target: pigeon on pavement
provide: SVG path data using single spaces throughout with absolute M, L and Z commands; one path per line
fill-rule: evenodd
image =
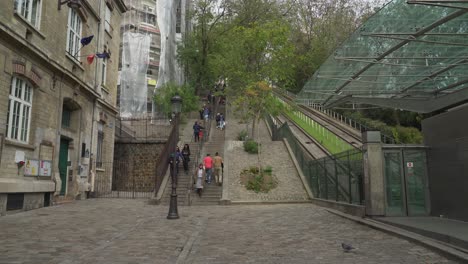
M 341 243 L 341 245 L 345 253 L 347 253 L 354 249 L 356 248 L 352 247 L 352 245 L 344 243 Z

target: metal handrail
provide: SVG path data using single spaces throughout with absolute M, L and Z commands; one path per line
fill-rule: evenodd
M 205 123 L 205 132 L 207 132 L 203 134 L 203 136 L 199 142 L 199 147 L 194 160 L 195 161 L 192 165 L 195 169 L 197 168 L 200 161 L 198 160 L 202 157 L 201 153 L 205 142 L 208 141 L 211 130 L 212 119 L 210 119 L 209 118 L 207 126 Z M 193 186 L 192 182 L 193 178 L 194 175 L 189 176 L 191 177 L 189 183 L 187 187 L 188 199 L 188 205 L 191 205 L 191 191 Z M 213 112 L 217 112 L 218 105 L 216 101 L 215 103 L 215 108 Z

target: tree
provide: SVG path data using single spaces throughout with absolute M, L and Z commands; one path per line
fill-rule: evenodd
M 199 98 L 195 94 L 193 86 L 185 85 L 180 86 L 173 83 L 168 83 L 163 86 L 157 90 L 159 92 L 154 96 L 154 100 L 156 107 L 160 109 L 160 112 L 164 113 L 170 116 L 172 111 L 171 100 L 173 96 L 178 95 L 182 98 L 182 112 L 187 113 L 196 110 L 198 107 Z
M 256 139 L 255 129 L 258 122 L 268 114 L 276 116 L 280 113 L 282 109 L 282 105 L 273 95 L 271 86 L 264 81 L 260 81 L 249 86 L 245 89 L 243 94 L 237 97 L 233 104 L 237 110 L 243 113 L 243 118 L 248 121 L 248 120 L 252 120 L 252 130 L 251 134 L 253 139 Z
M 209 65 L 211 50 L 214 44 L 215 39 L 219 34 L 216 30 L 217 25 L 222 22 L 222 19 L 225 14 L 225 9 L 224 5 L 215 0 L 198 0 L 193 3 L 192 12 L 189 17 L 195 22 L 194 28 L 192 34 L 187 35 L 182 43 L 178 48 L 178 59 L 181 65 L 185 65 L 189 80 L 195 87 L 197 93 L 200 94 L 202 92 L 214 82 L 215 76 L 212 75 Z

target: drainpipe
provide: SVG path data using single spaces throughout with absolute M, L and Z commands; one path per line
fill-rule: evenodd
M 58 146 L 58 151 L 56 151 L 54 159 L 54 166 L 53 164 L 54 171 L 54 175 L 59 174 L 58 178 L 60 178 L 59 164 L 60 151 L 61 131 L 61 120 L 62 116 L 61 105 L 63 104 L 62 95 L 62 94 L 64 74 L 62 71 L 61 75 L 59 91 L 59 96 L 57 106 L 57 130 L 56 135 L 57 137 L 56 142 L 56 146 Z M 54 177 L 54 181 L 55 185 L 54 196 L 57 191 L 57 181 L 55 176 Z
M 90 159 L 89 163 L 91 167 L 90 170 L 90 176 L 88 180 L 90 182 L 91 186 L 91 192 L 94 192 L 95 178 L 95 166 L 93 166 L 93 152 L 94 154 L 93 148 L 95 124 L 95 112 L 97 105 L 97 98 L 94 98 L 93 104 L 92 121 L 91 133 L 90 152 Z M 99 0 L 99 8 L 98 10 L 99 18 L 97 30 L 97 47 L 96 52 L 98 52 L 100 47 L 101 37 L 101 23 L 102 13 L 101 15 L 102 4 L 103 0 Z M 98 63 L 96 63 L 95 68 L 95 77 L 94 82 L 96 90 L 98 88 L 97 79 L 99 70 L 98 69 Z

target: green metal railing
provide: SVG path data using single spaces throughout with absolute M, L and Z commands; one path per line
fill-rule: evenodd
M 269 115 L 266 120 L 272 132 L 272 139 L 276 141 L 286 139 L 289 144 L 301 170 L 308 182 L 314 197 L 323 199 L 349 203 L 354 204 L 363 204 L 363 158 L 362 151 L 358 149 L 352 149 L 320 159 L 314 159 L 293 134 L 287 123 L 283 123 L 280 127 Z

